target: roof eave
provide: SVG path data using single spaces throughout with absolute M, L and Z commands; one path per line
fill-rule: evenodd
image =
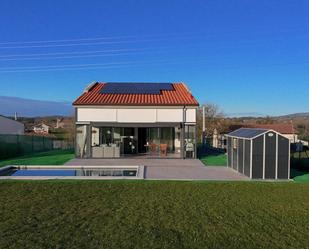
M 110 103 L 103 104 L 99 103 L 78 103 L 74 102 L 73 105 L 74 106 L 76 107 L 81 106 L 116 106 L 182 106 L 195 107 L 199 107 L 199 104 L 188 104 L 184 103 L 174 104 L 149 104 L 151 103 L 143 104 L 125 103 L 114 104 Z

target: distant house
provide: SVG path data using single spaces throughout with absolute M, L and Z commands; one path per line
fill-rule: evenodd
M 226 139 L 225 134 L 232 131 L 242 128 L 247 128 L 262 129 L 273 130 L 279 133 L 283 136 L 289 139 L 291 144 L 301 142 L 305 145 L 308 145 L 308 142 L 304 141 L 298 139 L 298 135 L 292 123 L 282 123 L 280 124 L 251 124 L 233 125 L 228 128 L 228 131 L 224 132 L 224 134 L 218 134 L 216 130 L 214 133 L 213 140 L 213 147 L 218 148 L 226 148 Z
M 14 120 L 0 115 L 0 134 L 4 134 L 19 135 L 23 135 L 24 133 L 24 124 L 20 122 Z
M 264 129 L 273 130 L 281 134 L 285 137 L 289 139 L 291 143 L 295 143 L 299 141 L 297 132 L 294 128 L 293 124 L 292 123 L 288 123 L 286 124 L 263 124 L 247 125 L 246 128 L 255 128 Z
M 43 123 L 36 125 L 33 127 L 33 132 L 39 134 L 49 134 L 50 127 L 47 125 Z

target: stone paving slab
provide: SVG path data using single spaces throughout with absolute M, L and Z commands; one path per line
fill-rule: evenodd
M 70 161 L 65 165 L 78 166 L 116 166 L 145 165 L 145 179 L 156 179 L 160 180 L 164 179 L 183 180 L 248 180 L 249 178 L 229 168 L 222 166 L 205 166 L 200 160 L 196 159 L 185 159 L 187 160 L 179 159 L 74 159 Z

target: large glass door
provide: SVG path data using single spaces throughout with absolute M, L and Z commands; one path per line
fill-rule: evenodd
M 147 128 L 147 141 L 146 145 L 147 149 L 147 153 L 149 157 L 159 157 L 160 145 L 160 141 L 159 128 Z
M 91 139 L 90 146 L 91 156 L 95 158 L 116 158 L 137 155 L 142 157 L 159 158 L 157 157 L 166 158 L 180 158 L 181 154 L 181 131 L 180 127 L 142 127 L 138 128 L 134 127 L 107 127 L 93 126 L 90 130 L 91 134 L 90 139 Z M 77 133 L 78 156 L 83 157 L 87 154 L 86 128 L 82 126 L 78 128 Z M 193 141 L 187 139 L 188 143 Z
M 175 128 L 171 127 L 162 127 L 164 128 L 160 128 L 160 156 L 163 157 L 167 157 L 169 153 L 169 155 L 170 155 L 175 152 Z
M 145 143 L 146 151 L 146 155 L 149 157 L 163 157 L 161 158 L 172 157 L 179 158 L 180 156 L 180 151 L 176 153 L 175 150 L 175 144 L 178 140 L 178 138 L 175 138 L 176 131 L 176 127 L 149 127 L 151 128 L 146 128 L 147 132 L 146 145 Z M 139 139 L 140 142 L 143 139 Z
M 137 148 L 135 132 L 135 128 L 123 128 L 123 135 L 122 139 L 123 143 L 123 154 L 125 155 L 136 154 L 137 152 Z

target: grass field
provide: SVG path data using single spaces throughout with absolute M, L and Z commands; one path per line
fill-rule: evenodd
M 303 152 L 299 155 L 298 153 L 294 153 L 294 155 L 291 155 L 291 176 L 295 181 L 302 182 L 309 182 L 309 161 L 308 154 L 309 156 L 309 151 L 305 152 Z
M 106 248 L 110 249 L 133 248 L 166 248 L 170 249 L 193 248 L 238 248 L 263 248 L 267 249 L 286 248 L 309 248 L 309 228 L 308 224 L 309 216 L 309 184 L 281 183 L 225 183 L 195 182 L 103 181 L 0 181 L 0 231 L 1 235 L 0 248 L 32 248 Z
M 68 161 L 74 158 L 74 154 L 71 150 L 67 150 L 59 151 L 61 150 L 57 150 L 53 151 L 38 153 L 21 157 L 13 158 L 15 159 L 0 160 L 0 167 L 2 167 L 8 165 L 62 165 Z
M 309 171 L 308 169 L 304 170 L 305 169 L 299 169 L 291 168 L 291 174 L 290 174 L 292 179 L 295 181 L 302 182 L 309 182 Z
M 225 154 L 219 154 L 217 155 L 209 155 L 201 157 L 201 161 L 207 166 L 226 166 L 227 164 L 227 155 Z

